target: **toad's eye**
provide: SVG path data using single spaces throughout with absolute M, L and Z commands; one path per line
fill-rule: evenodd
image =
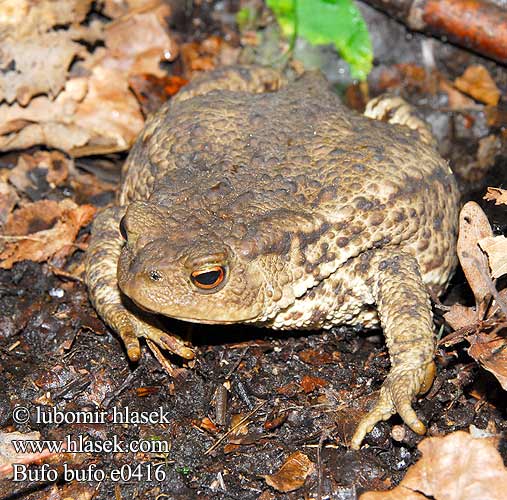
M 220 266 L 214 266 L 212 267 L 208 267 L 195 270 L 191 274 L 191 280 L 194 285 L 199 288 L 205 290 L 209 290 L 213 289 L 217 287 L 224 281 L 226 273 L 224 267 Z
M 121 235 L 125 241 L 128 241 L 128 236 L 126 228 L 126 224 L 125 215 L 121 220 L 119 226 L 119 228 Z

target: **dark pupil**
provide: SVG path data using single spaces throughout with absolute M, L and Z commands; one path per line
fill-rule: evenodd
M 122 217 L 122 218 L 119 225 L 119 229 L 122 236 L 125 241 L 127 241 L 127 233 L 126 228 L 125 217 Z
M 206 272 L 196 275 L 194 278 L 199 284 L 204 285 L 211 285 L 215 283 L 219 278 L 221 274 L 221 270 L 214 270 L 212 271 Z

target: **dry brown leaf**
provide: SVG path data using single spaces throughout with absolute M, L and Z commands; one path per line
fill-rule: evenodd
M 201 42 L 190 42 L 182 45 L 181 50 L 181 56 L 186 73 L 186 76 L 191 76 L 194 72 L 208 71 L 218 66 L 227 65 L 232 65 L 237 63 L 239 56 L 239 52 L 238 48 L 233 47 L 224 40 L 216 35 L 212 35 Z
M 250 423 L 248 419 L 241 423 L 241 421 L 245 419 L 245 414 L 232 414 L 230 425 L 231 429 L 235 429 L 228 435 L 232 438 L 247 435 L 249 431 L 248 428 Z
M 492 277 L 495 279 L 507 273 L 507 238 L 501 235 L 499 236 L 492 236 L 484 238 L 478 241 L 480 248 L 487 254 Z
M 10 269 L 14 263 L 24 260 L 30 260 L 38 262 L 43 262 L 55 256 L 62 258 L 73 252 L 74 248 L 73 244 L 80 229 L 91 221 L 96 210 L 92 205 L 77 206 L 73 201 L 67 199 L 59 203 L 48 201 L 43 201 L 28 205 L 14 212 L 6 223 L 5 232 L 9 235 L 1 237 L 6 243 L 0 255 L 0 268 Z M 39 230 L 40 227 L 45 227 L 49 224 L 53 225 L 50 228 Z M 41 205 L 45 204 L 43 210 Z
M 315 467 L 308 457 L 300 451 L 296 451 L 290 455 L 279 470 L 279 471 L 271 475 L 265 475 L 264 478 L 267 484 L 279 491 L 284 492 L 288 492 L 296 490 L 302 487 L 308 475 L 309 475 L 314 471 Z
M 275 500 L 275 495 L 271 492 L 273 491 L 265 490 L 257 498 L 257 500 Z
M 327 386 L 330 383 L 323 378 L 306 375 L 301 380 L 300 384 L 304 392 L 308 394 L 314 391 L 315 389 Z
M 507 190 L 499 188 L 493 187 L 488 187 L 486 195 L 484 197 L 485 200 L 490 201 L 494 201 L 496 206 L 497 205 L 503 204 L 507 205 Z
M 402 482 L 395 488 L 388 492 L 369 492 L 361 495 L 360 500 L 426 500 L 430 498 L 437 500 L 501 500 L 505 499 L 507 488 L 507 470 L 504 465 L 502 458 L 496 447 L 498 441 L 493 438 L 475 438 L 463 431 L 457 431 L 445 437 L 433 437 L 424 439 L 418 446 L 423 456 L 415 465 L 411 466 Z
M 439 80 L 439 90 L 446 93 L 448 97 L 448 104 L 450 109 L 458 111 L 474 109 L 478 109 L 482 107 L 481 106 L 458 90 L 449 82 L 443 78 Z
M 213 421 L 208 417 L 204 417 L 199 423 L 199 427 L 204 430 L 213 434 L 219 433 L 219 429 Z
M 451 327 L 455 331 L 473 324 L 477 323 L 477 314 L 475 310 L 471 307 L 467 307 L 457 303 L 452 305 L 448 311 L 444 315 L 445 320 Z
M 467 280 L 473 292 L 476 301 L 477 319 L 481 319 L 485 311 L 490 295 L 491 280 L 489 277 L 489 270 L 487 258 L 478 245 L 478 241 L 482 239 L 493 235 L 492 229 L 486 216 L 483 211 L 477 203 L 470 201 L 465 204 L 460 213 L 459 220 L 459 234 L 457 248 L 459 260 Z
M 62 214 L 61 208 L 57 201 L 51 200 L 41 200 L 39 201 L 22 206 L 12 213 L 4 227 L 4 234 L 10 236 L 23 236 L 52 228 L 58 221 Z
M 101 0 L 100 4 L 103 4 L 103 8 L 102 10 L 105 15 L 113 19 L 126 15 L 129 12 L 133 10 L 147 9 L 154 4 L 160 3 L 156 0 Z
M 16 192 L 13 187 L 4 180 L 0 180 L 0 227 L 2 227 L 6 221 L 12 211 L 18 200 L 18 196 Z
M 494 81 L 485 67 L 481 65 L 470 65 L 465 71 L 463 75 L 455 80 L 455 86 L 461 91 L 473 97 L 479 101 L 489 105 L 496 106 L 498 103 L 501 94 Z
M 46 32 L 55 26 L 60 26 L 72 23 L 79 23 L 85 20 L 93 0 L 40 0 L 36 2 L 32 0 L 2 0 L 0 3 L 0 37 L 8 37 L 12 39 L 20 39 L 32 36 L 36 33 L 42 33 Z
M 0 102 L 5 100 L 9 103 L 16 101 L 23 106 L 27 105 L 33 96 L 47 92 L 52 100 L 63 88 L 67 79 L 68 69 L 75 56 L 83 52 L 83 46 L 71 40 L 67 31 L 58 31 L 38 35 L 28 39 L 16 40 L 3 40 L 0 55 L 0 66 L 3 70 L 0 74 Z
M 57 151 L 47 152 L 49 151 L 38 151 L 32 155 L 26 154 L 20 155 L 16 167 L 9 172 L 8 178 L 10 183 L 15 186 L 18 192 L 27 192 L 38 189 L 36 182 L 35 176 L 41 174 L 45 174 L 46 181 L 50 184 L 57 186 L 64 182 L 68 176 L 69 160 L 61 153 Z
M 105 30 L 105 60 L 100 64 L 106 67 L 121 70 L 131 74 L 151 74 L 161 78 L 167 74 L 160 67 L 160 61 L 172 61 L 179 55 L 179 47 L 169 34 L 165 20 L 170 14 L 169 5 L 158 3 L 148 10 L 144 9 L 134 10 L 127 15 L 108 25 Z
M 168 98 L 176 94 L 182 87 L 188 83 L 188 80 L 178 76 L 167 76 L 160 78 L 153 75 L 147 75 L 142 74 L 138 75 L 134 75 L 129 78 L 129 86 L 134 93 L 137 99 L 142 106 L 143 113 L 146 116 L 157 111 Z
M 490 334 L 478 333 L 478 334 L 470 336 L 467 339 L 470 344 L 468 351 L 469 355 L 474 358 L 477 362 L 496 377 L 504 390 L 507 390 L 507 339 L 503 337 Z
M 73 119 L 75 125 L 83 128 L 90 135 L 87 145 L 77 145 L 69 150 L 70 154 L 77 156 L 96 154 L 129 149 L 144 124 L 144 120 L 135 97 L 128 88 L 128 82 L 122 73 L 118 70 L 96 67 L 88 81 L 88 91 L 86 97 L 77 106 Z
M 323 351 L 319 351 L 312 349 L 306 349 L 299 352 L 298 357 L 304 362 L 308 364 L 316 366 L 320 366 L 324 364 L 331 364 L 335 361 L 333 357 L 330 353 Z
M 55 455 L 47 450 L 41 453 L 17 453 L 14 448 L 12 442 L 16 440 L 23 441 L 36 440 L 40 440 L 40 432 L 34 432 L 26 433 L 14 432 L 8 433 L 0 432 L 0 479 L 11 477 L 13 470 L 13 464 L 30 464 Z

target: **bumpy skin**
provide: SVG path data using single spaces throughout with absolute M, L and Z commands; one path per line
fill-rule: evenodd
M 397 412 L 416 433 L 426 432 L 411 406 L 414 396 L 428 388 L 434 376 L 434 338 L 428 289 L 437 294 L 443 290 L 455 263 L 458 192 L 450 169 L 433 148 L 431 135 L 399 97 L 372 101 L 364 117 L 346 109 L 321 76 L 309 73 L 288 87 L 270 70 L 234 68 L 211 74 L 187 88 L 149 120 L 127 160 L 118 206 L 103 212 L 96 221 L 88 254 L 87 277 L 92 302 L 106 322 L 122 336 L 131 358 L 139 358 L 138 336 L 146 336 L 163 347 L 190 359 L 194 353 L 180 340 L 159 330 L 146 312 L 141 319 L 139 309 L 188 321 L 207 323 L 253 323 L 278 329 L 316 329 L 341 324 L 383 325 L 392 365 L 376 406 L 360 423 L 351 443 L 355 449 L 377 422 Z M 225 270 L 225 280 L 215 288 L 202 291 L 191 279 L 192 272 L 219 266 Z M 122 216 L 123 237 L 117 227 Z

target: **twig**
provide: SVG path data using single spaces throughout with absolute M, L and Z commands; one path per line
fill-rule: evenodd
M 485 0 L 363 0 L 368 4 L 391 15 L 406 24 L 410 29 L 424 32 L 433 35 L 444 37 L 454 43 L 461 46 L 503 63 L 507 63 L 507 10 Z
M 266 401 L 261 403 L 229 430 L 221 437 L 209 448 L 205 451 L 204 455 L 208 455 L 214 450 L 233 432 L 238 428 L 246 421 L 248 420 L 268 402 Z

